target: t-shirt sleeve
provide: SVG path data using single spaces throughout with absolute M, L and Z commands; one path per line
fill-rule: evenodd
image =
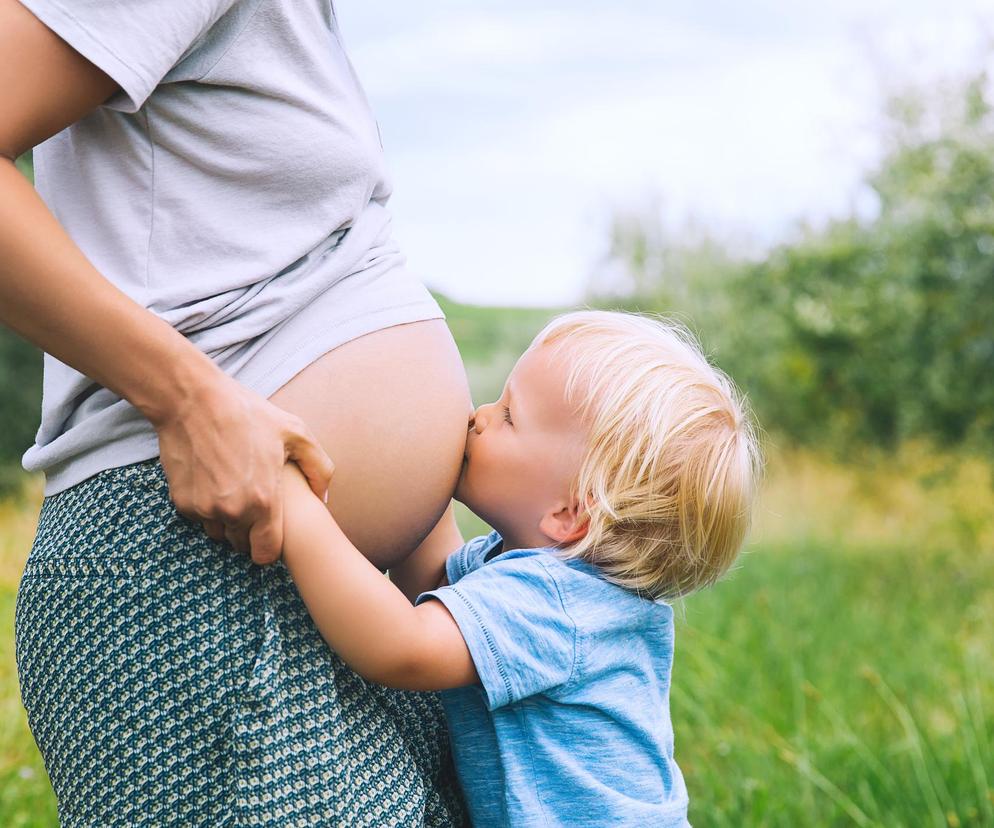
M 117 82 L 123 91 L 123 97 L 114 108 L 127 112 L 137 111 L 164 77 L 190 48 L 237 0 L 80 0 L 21 0 L 22 4 L 52 31 Z
M 525 558 L 510 553 L 486 564 L 465 576 L 456 584 L 419 595 L 418 604 L 432 597 L 442 602 L 456 621 L 472 657 L 491 710 L 565 684 L 572 677 L 576 656 L 576 625 L 566 610 L 558 584 L 542 560 L 542 552 Z
M 476 537 L 467 542 L 459 549 L 449 555 L 446 561 L 446 576 L 449 584 L 454 584 L 460 580 L 466 575 L 483 565 L 486 555 L 500 539 L 496 532 L 492 532 L 488 535 Z

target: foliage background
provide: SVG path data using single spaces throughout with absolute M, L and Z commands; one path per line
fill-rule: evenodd
M 602 301 L 679 315 L 694 327 L 720 364 L 747 390 L 765 427 L 791 443 L 828 449 L 838 453 L 893 448 L 910 439 L 925 439 L 941 447 L 962 446 L 988 453 L 994 446 L 994 129 L 987 75 L 981 74 L 958 85 L 909 92 L 890 101 L 884 128 L 885 151 L 878 168 L 866 175 L 865 188 L 878 209 L 869 219 L 854 213 L 817 228 L 799 224 L 794 239 L 755 259 L 743 258 L 697 227 L 675 235 L 650 214 L 620 215 L 613 227 L 612 252 L 623 278 L 600 288 Z

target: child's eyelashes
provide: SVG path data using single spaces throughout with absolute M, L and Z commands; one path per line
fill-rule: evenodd
M 508 406 L 503 406 L 503 418 L 508 424 L 513 425 L 512 419 L 511 418 L 510 411 Z

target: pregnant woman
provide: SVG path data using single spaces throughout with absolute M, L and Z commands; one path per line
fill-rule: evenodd
M 278 486 L 285 457 L 296 458 L 316 492 L 323 494 L 332 471 L 329 506 L 349 536 L 383 570 L 403 559 L 422 542 L 446 508 L 460 467 L 470 402 L 461 362 L 435 301 L 407 272 L 391 237 L 385 204 L 389 194 L 377 127 L 343 49 L 331 0 L 0 0 L 0 320 L 46 351 L 42 424 L 23 464 L 46 475 L 45 500 L 17 599 L 16 648 L 23 701 L 53 784 L 63 825 L 454 825 L 463 823 L 437 698 L 369 686 L 325 648 L 282 564 L 272 564 L 283 541 Z M 37 192 L 18 174 L 12 159 L 34 146 Z

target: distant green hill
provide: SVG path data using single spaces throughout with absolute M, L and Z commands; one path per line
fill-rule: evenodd
M 551 318 L 568 308 L 491 307 L 458 303 L 436 292 L 435 297 L 444 312 L 465 364 L 475 405 L 491 400 L 499 395 L 507 374 L 520 354 L 526 349 L 535 335 Z
M 502 307 L 461 304 L 439 293 L 433 294 L 445 313 L 449 326 L 465 360 L 486 360 L 496 351 L 506 349 L 522 351 L 550 318 L 568 309 L 553 307 Z

